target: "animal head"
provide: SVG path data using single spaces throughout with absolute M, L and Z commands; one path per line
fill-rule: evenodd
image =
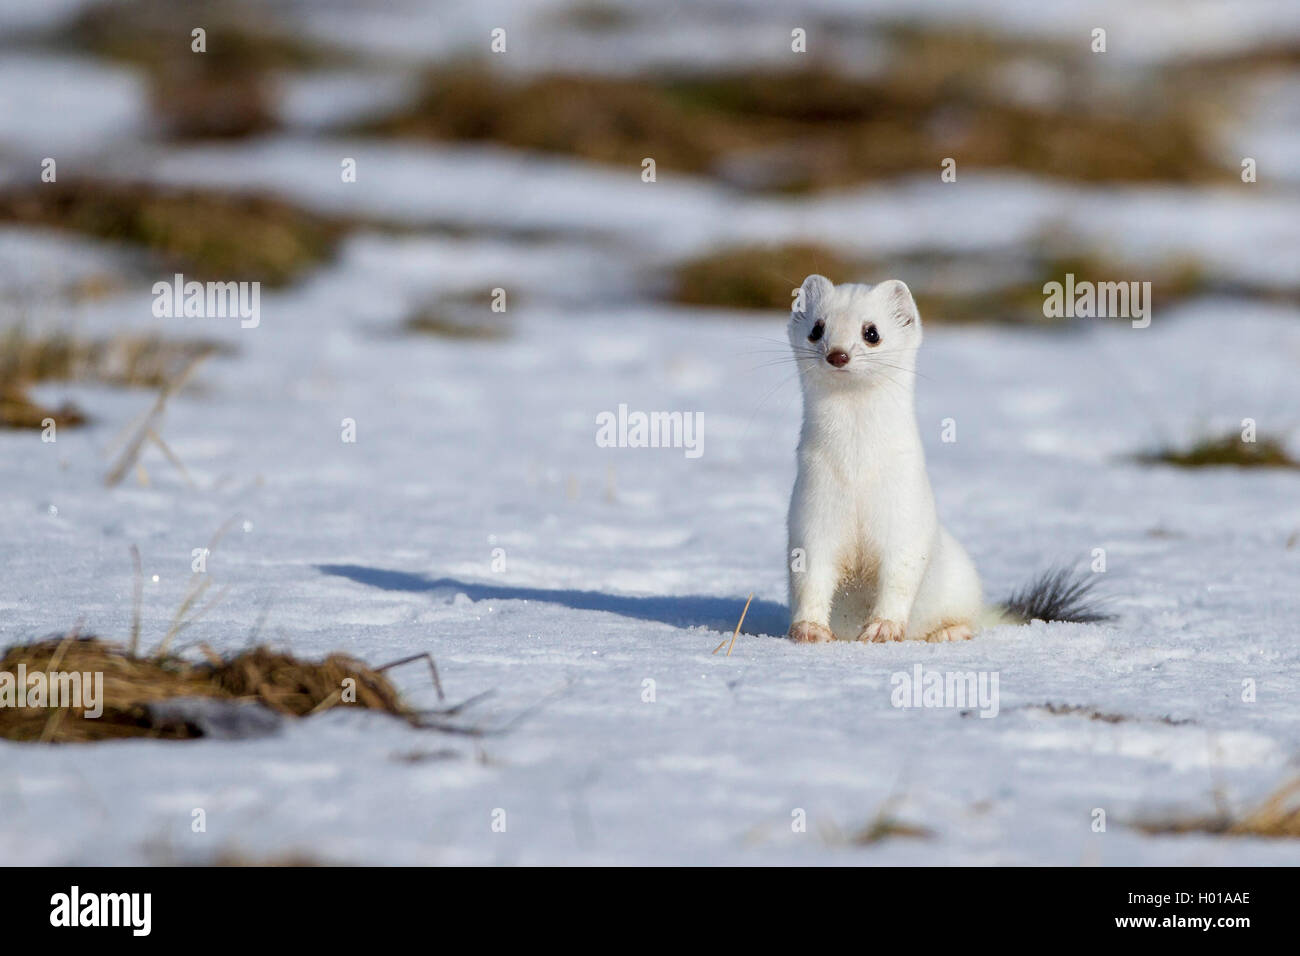
M 857 284 L 835 285 L 822 275 L 811 275 L 804 280 L 795 301 L 787 331 L 803 381 L 833 387 L 851 387 L 890 381 L 911 387 L 910 375 L 914 370 L 916 353 L 922 338 L 921 320 L 909 288 L 901 280 L 891 279 L 875 285 Z

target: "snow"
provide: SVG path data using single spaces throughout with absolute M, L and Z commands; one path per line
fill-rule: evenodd
M 1232 53 L 1286 40 L 1300 34 L 1300 9 L 1288 0 L 1246 0 L 1227 5 L 1211 0 L 1089 0 L 1082 2 L 1041 3 L 1036 0 L 877 0 L 868 6 L 854 0 L 797 0 L 789 5 L 791 17 L 837 17 L 884 25 L 911 22 L 951 28 L 963 26 L 1027 38 L 1039 37 L 1089 50 L 1094 28 L 1107 30 L 1107 56 L 1124 63 L 1160 62 L 1188 56 Z M 747 15 L 770 6 L 762 0 L 708 0 L 707 5 L 730 11 L 735 15 Z M 639 7 L 637 0 L 624 0 L 629 7 Z
M 1223 132 L 1221 150 L 1226 162 L 1239 163 L 1244 156 L 1255 158 L 1259 170 L 1271 178 L 1294 183 L 1300 176 L 1300 130 L 1300 78 L 1285 74 L 1265 76 L 1255 84 L 1251 92 L 1251 100 L 1239 121 L 1228 126 Z
M 424 0 L 399 0 L 385 4 L 305 4 L 297 0 L 266 0 L 296 28 L 322 41 L 367 55 L 418 63 L 436 61 L 467 52 L 488 55 L 491 30 L 505 29 L 511 69 L 536 70 L 561 68 L 607 72 L 652 67 L 693 68 L 788 61 L 790 31 L 797 26 L 808 30 L 809 50 L 840 65 L 859 66 L 878 50 L 869 30 L 910 22 L 953 28 L 966 27 L 1025 38 L 1040 38 L 1090 51 L 1094 28 L 1107 30 L 1107 56 L 1118 63 L 1142 65 L 1170 61 L 1182 56 L 1232 53 L 1300 36 L 1300 10 L 1289 0 L 1239 0 L 1230 5 L 1214 0 L 1090 0 L 1086 2 L 1043 3 L 1036 0 L 848 0 L 696 0 L 690 3 L 651 3 L 644 0 L 611 0 L 598 7 L 622 15 L 610 29 L 593 28 L 565 13 L 583 5 L 563 0 L 455 0 L 434 5 Z
M 1285 773 L 1297 743 L 1292 694 L 1300 663 L 1292 633 L 1300 552 L 1285 541 L 1300 525 L 1295 475 L 1146 469 L 1123 460 L 1158 437 L 1249 416 L 1295 440 L 1293 370 L 1300 344 L 1293 312 L 1235 306 L 1230 343 L 1223 343 L 1223 303 L 1203 302 L 1157 316 L 1148 330 L 1100 323 L 1062 334 L 931 327 L 918 380 L 919 416 L 943 517 L 970 549 L 996 597 L 1048 564 L 1105 549 L 1116 624 L 1001 627 L 960 646 L 791 646 L 784 640 L 783 520 L 799 409 L 789 367 L 767 364 L 783 333 L 780 316 L 735 317 L 652 306 L 554 303 L 545 297 L 542 264 L 571 269 L 572 249 L 519 246 L 517 259 L 481 241 L 365 236 L 301 290 L 264 295 L 262 325 L 242 331 L 235 320 L 175 319 L 159 331 L 227 335 L 242 354 L 208 364 L 202 392 L 173 399 L 163 433 L 198 483 L 192 490 L 158 454 L 145 458 L 153 484 L 104 489 L 102 446 L 149 394 L 54 387 L 96 411 L 97 423 L 44 445 L 34 433 L 0 434 L 4 507 L 0 610 L 10 636 L 35 636 L 82 621 L 88 631 L 121 637 L 130 626 L 131 542 L 144 555 L 146 641 L 160 637 L 190 582 L 190 556 L 232 515 L 242 520 L 209 558 L 209 573 L 230 595 L 183 639 L 237 649 L 267 614 L 262 636 L 305 656 L 343 649 L 374 663 L 431 651 L 453 701 L 494 690 L 464 720 L 509 730 L 477 742 L 413 730 L 384 716 L 337 713 L 299 723 L 280 737 L 246 742 L 118 743 L 48 749 L 0 743 L 0 854 L 12 863 L 204 860 L 224 851 L 380 863 L 1285 863 L 1294 851 L 1266 841 L 1144 837 L 1124 822 L 1167 807 L 1208 811 L 1216 784 L 1239 802 L 1257 798 Z M 438 262 L 479 262 L 521 293 L 510 341 L 460 342 L 393 336 L 421 272 L 444 284 Z M 924 668 L 999 674 L 1001 710 L 995 719 L 891 706 L 891 675 Z M 597 448 L 594 416 L 623 402 L 634 408 L 704 412 L 704 451 Z M 884 801 L 935 836 L 852 849 L 821 834 L 865 825 Z M 82 324 L 153 325 L 144 283 L 132 294 L 80 306 Z M 1116 725 L 1035 709 L 1046 703 L 1086 706 L 1132 718 Z M 426 673 L 414 666 L 396 673 L 415 702 L 435 704 Z M 709 653 L 731 631 L 749 592 L 756 594 L 733 655 Z M 958 442 L 941 444 L 939 421 L 957 418 Z M 190 833 L 192 809 L 207 810 L 208 833 Z M 357 420 L 357 444 L 340 441 L 342 418 Z M 1107 833 L 1090 831 L 1093 808 L 1108 811 Z M 1258 682 L 1258 702 L 1241 702 L 1243 679 Z M 808 833 L 790 831 L 795 809 L 807 812 Z M 506 833 L 492 831 L 495 809 L 506 810 Z M 506 569 L 492 571 L 493 548 L 505 549 Z
M 180 185 L 276 192 L 323 211 L 386 218 L 409 224 L 502 231 L 544 231 L 606 236 L 637 248 L 640 259 L 688 256 L 720 244 L 814 241 L 870 254 L 926 250 L 973 251 L 1034 242 L 1056 231 L 1140 262 L 1190 256 L 1219 273 L 1263 282 L 1294 283 L 1300 276 L 1300 227 L 1293 194 L 1241 183 L 1230 172 L 1218 188 L 1158 187 L 1082 187 L 1024 175 L 963 173 L 958 183 L 942 183 L 937 175 L 906 177 L 888 183 L 794 199 L 746 195 L 661 169 L 657 183 L 642 183 L 639 167 L 625 170 L 492 148 L 398 144 L 360 139 L 322 140 L 289 135 L 268 137 L 234 146 L 206 145 L 163 150 L 142 148 L 101 167 L 102 175 Z M 338 173 L 344 157 L 356 160 L 357 182 L 343 183 Z
M 0 10 L 0 26 L 5 32 L 5 37 L 24 31 L 34 32 L 52 27 L 69 19 L 82 10 L 104 3 L 109 0 L 8 0 Z
M 410 231 L 355 233 L 334 261 L 289 290 L 263 290 L 261 323 L 151 316 L 153 274 L 124 249 L 41 230 L 0 230 L 0 295 L 44 299 L 31 319 L 101 335 L 124 329 L 223 338 L 240 351 L 202 366 L 195 389 L 172 398 L 161 432 L 195 481 L 192 488 L 156 449 L 144 455 L 150 483 L 104 487 L 114 434 L 153 401 L 152 392 L 45 383 L 40 399 L 77 401 L 94 420 L 45 444 L 38 433 L 0 431 L 0 631 L 8 643 L 74 628 L 121 640 L 131 629 L 132 544 L 144 559 L 144 643 L 161 639 L 192 582 L 191 553 L 234 522 L 207 562 L 220 603 L 180 638 L 233 652 L 255 637 L 309 658 L 343 650 L 376 665 L 428 651 L 452 702 L 491 692 L 456 718 L 483 737 L 422 732 L 384 715 L 337 711 L 290 724 L 281 735 L 248 741 L 124 742 L 47 747 L 0 742 L 0 861 L 12 864 L 208 862 L 227 854 L 381 864 L 1295 864 L 1295 848 L 1280 840 L 1147 836 L 1130 824 L 1155 813 L 1213 813 L 1216 792 L 1240 809 L 1295 774 L 1300 481 L 1295 472 L 1160 469 L 1134 464 L 1132 454 L 1256 423 L 1300 454 L 1295 379 L 1300 337 L 1296 306 L 1217 297 L 1155 307 L 1150 328 L 1092 320 L 1063 331 L 928 324 L 917 383 L 919 421 L 942 518 L 975 558 L 991 598 L 1001 598 L 1051 563 L 1107 559 L 1102 585 L 1117 621 L 994 628 L 962 644 L 792 646 L 786 640 L 784 520 L 800 409 L 781 316 L 674 307 L 642 299 L 646 271 L 725 242 L 814 239 L 863 253 L 1021 246 L 1056 228 L 1135 263 L 1192 253 L 1223 276 L 1295 284 L 1300 255 L 1296 193 L 1274 177 L 1212 189 L 1091 188 L 1014 176 L 923 177 L 804 199 L 749 197 L 663 170 L 653 186 L 629 171 L 501 151 L 285 134 L 233 145 L 120 147 L 138 100 L 120 78 L 57 69 L 87 95 L 74 146 L 100 149 L 99 174 L 275 192 L 314 208 L 400 220 Z M 404 335 L 399 326 L 421 304 L 500 286 L 509 291 L 509 338 L 452 340 Z M 703 451 L 597 447 L 595 417 L 618 408 L 704 414 Z M 893 706 L 894 676 L 975 671 L 998 677 L 998 714 Z M 338 121 L 329 81 L 287 90 L 286 112 L 303 128 Z M 840 837 L 868 824 L 882 808 L 932 834 L 854 847 Z M 490 4 L 429 22 L 487 26 L 504 10 L 553 15 L 559 4 Z M 0 117 L 0 144 L 36 148 L 38 117 L 16 107 Z M 1073 6 L 973 1 L 961 7 L 1039 22 Z M 437 705 L 427 672 L 417 663 L 391 672 L 414 704 Z M 351 25 L 359 45 L 385 35 L 382 9 Z M 82 280 L 118 276 L 100 298 L 63 297 Z M 733 654 L 714 654 L 754 594 Z M 1214 41 L 1191 20 L 1170 44 Z M 358 183 L 339 182 L 342 157 L 358 158 Z M 356 421 L 357 443 L 341 441 L 343 419 Z M 193 810 L 206 811 L 207 832 L 191 832 Z M 29 157 L 8 152 L 10 181 Z M 1261 135 L 1281 132 L 1274 106 Z
M 317 129 L 363 121 L 370 117 L 402 106 L 416 94 L 417 88 L 411 77 L 395 73 L 373 73 L 355 69 L 347 70 L 340 69 L 297 73 L 286 73 L 278 77 L 275 84 L 278 116 L 285 125 L 296 128 Z
M 0 99 L 0 156 L 35 168 L 47 156 L 79 155 L 140 133 L 147 127 L 146 87 L 143 78 L 134 70 L 104 65 L 88 58 L 0 52 L 0 89 L 6 92 Z
M 6 319 L 49 318 L 49 313 L 66 307 L 63 297 L 79 284 L 101 280 L 111 283 L 131 262 L 130 255 L 101 242 L 77 240 L 57 231 L 0 225 L 0 314 Z

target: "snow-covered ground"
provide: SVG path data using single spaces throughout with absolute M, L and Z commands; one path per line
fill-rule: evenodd
M 919 412 L 943 517 L 970 548 L 996 597 L 1049 563 L 1107 551 L 1106 589 L 1120 618 L 1113 626 L 1040 625 L 992 630 L 961 646 L 792 646 L 784 640 L 784 518 L 799 395 L 779 357 L 782 316 L 731 317 L 650 307 L 547 306 L 536 275 L 548 254 L 559 277 L 572 252 L 521 247 L 513 257 L 473 241 L 440 252 L 423 239 L 370 237 L 355 241 L 337 264 L 296 292 L 265 296 L 261 326 L 241 331 L 231 319 L 149 319 L 147 290 L 86 306 L 81 327 L 139 325 L 228 336 L 242 353 L 205 366 L 202 393 L 173 400 L 163 434 L 194 477 L 194 489 L 159 455 L 145 458 L 153 484 L 105 490 L 103 445 L 150 395 L 56 387 L 95 411 L 98 423 L 43 445 L 35 433 L 0 433 L 0 476 L 5 488 L 0 608 L 10 638 L 73 626 L 120 637 L 130 628 L 131 542 L 144 554 L 146 636 L 160 637 L 190 583 L 191 552 L 234 515 L 240 520 L 210 558 L 209 573 L 229 594 L 185 638 L 236 649 L 267 615 L 261 634 L 304 656 L 345 649 L 375 664 L 429 650 L 453 700 L 494 690 L 465 720 L 510 729 L 477 745 L 369 715 L 337 714 L 305 721 L 280 738 L 252 742 L 120 743 L 52 748 L 0 744 L 0 855 L 15 862 L 114 862 L 291 852 L 356 862 L 862 862 L 1196 863 L 1295 862 L 1294 849 L 1258 840 L 1144 837 L 1123 823 L 1169 805 L 1206 811 L 1216 785 L 1240 802 L 1260 796 L 1295 760 L 1299 554 L 1300 480 L 1295 474 L 1157 470 L 1124 462 L 1127 453 L 1246 417 L 1295 439 L 1300 327 L 1293 313 L 1209 301 L 1157 315 L 1149 329 L 1099 325 L 1065 333 L 931 327 L 922 359 Z M 413 292 L 392 274 L 376 289 L 374 256 L 412 283 L 440 257 L 493 264 L 503 286 L 520 291 L 512 338 L 478 343 L 394 336 Z M 998 674 L 998 716 L 891 706 L 891 675 L 921 665 L 939 670 Z M 703 451 L 597 448 L 596 414 L 618 407 L 704 413 Z M 934 830 L 934 838 L 844 848 L 820 832 L 863 825 L 893 796 L 898 817 Z M 732 657 L 711 654 L 753 591 L 755 599 Z M 1112 724 L 1034 709 L 1043 704 L 1088 706 L 1131 719 Z M 434 704 L 426 675 L 411 667 L 400 678 L 415 700 Z M 208 833 L 190 833 L 191 810 L 207 810 Z M 1091 832 L 1093 808 L 1108 811 L 1107 833 Z M 946 417 L 957 419 L 957 442 L 938 440 Z M 343 418 L 357 421 L 356 444 L 340 440 Z M 808 833 L 791 832 L 794 810 L 807 811 Z M 1258 683 L 1257 702 L 1241 702 L 1246 678 Z M 506 833 L 492 830 L 495 809 L 506 810 Z
M 161 639 L 192 583 L 191 555 L 234 519 L 207 564 L 219 602 L 181 640 L 233 651 L 255 636 L 308 658 L 343 650 L 376 665 L 423 651 L 435 656 L 451 702 L 490 692 L 458 718 L 482 738 L 415 730 L 383 715 L 332 711 L 262 740 L 38 746 L 0 742 L 0 863 L 206 862 L 225 854 L 365 863 L 1295 864 L 1286 840 L 1147 836 L 1129 824 L 1154 813 L 1212 813 L 1217 792 L 1239 809 L 1297 773 L 1300 666 L 1300 472 L 1154 469 L 1131 461 L 1133 453 L 1238 429 L 1247 417 L 1300 453 L 1300 315 L 1294 306 L 1209 298 L 1155 308 L 1149 329 L 1098 321 L 1062 330 L 928 325 L 917 382 L 919 419 L 942 517 L 973 555 L 996 599 L 1052 563 L 1107 559 L 1102 588 L 1118 618 L 1113 624 L 1004 626 L 957 645 L 792 645 L 785 641 L 785 516 L 800 409 L 781 316 L 676 308 L 643 299 L 645 272 L 726 242 L 814 239 L 862 253 L 1022 246 L 1054 228 L 1135 264 L 1190 254 L 1221 276 L 1295 287 L 1300 260 L 1300 197 L 1274 176 L 1212 188 L 1087 188 L 1016 176 L 922 177 L 802 200 L 739 196 L 712 184 L 503 152 L 284 135 L 220 146 L 121 145 L 142 120 L 132 79 L 78 62 L 64 89 L 91 114 L 59 171 L 272 191 L 313 208 L 404 220 L 411 234 L 357 233 L 334 261 L 289 290 L 263 290 L 258 328 L 231 319 L 153 318 L 150 273 L 130 251 L 33 229 L 0 229 L 0 299 L 30 321 L 101 334 L 128 329 L 228 339 L 238 354 L 206 362 L 193 390 L 171 399 L 162 432 L 194 484 L 154 450 L 144 456 L 150 483 L 104 487 L 113 436 L 154 399 L 148 391 L 43 384 L 38 398 L 76 401 L 94 420 L 45 444 L 37 432 L 0 433 L 0 634 L 3 644 L 73 628 L 120 640 L 131 628 L 134 544 L 143 555 L 145 644 Z M 499 286 L 508 291 L 508 337 L 479 340 L 410 336 L 399 327 L 422 303 Z M 703 451 L 598 447 L 596 416 L 619 408 L 703 414 Z M 915 669 L 997 676 L 997 710 L 894 707 L 892 680 Z M 54 119 L 19 100 L 0 116 L 0 180 L 30 177 Z M 1252 40 L 1253 19 L 1199 19 L 1143 48 L 1151 55 Z M 931 835 L 855 846 L 843 840 L 882 809 Z M 304 129 L 333 115 L 319 87 L 287 94 Z M 1067 8 L 1007 0 L 961 6 L 986 19 Z M 415 704 L 437 703 L 426 672 L 415 664 L 392 673 Z M 461 24 L 476 29 L 504 10 L 552 16 L 562 4 L 492 4 Z M 1254 129 L 1283 140 L 1285 111 L 1266 96 Z M 114 293 L 85 302 L 62 298 L 63 291 L 98 275 Z M 754 594 L 733 654 L 712 654 Z M 378 6 L 372 24 L 350 22 L 356 43 L 387 35 Z M 1284 35 L 1293 7 L 1261 5 Z M 358 183 L 338 181 L 343 156 L 358 158 Z M 10 51 L 0 79 L 27 70 Z M 347 90 L 363 103 L 392 89 Z M 29 0 L 15 21 L 42 20 Z M 1109 5 L 1117 24 L 1133 4 Z M 713 16 L 743 16 L 719 1 Z M 201 807 L 208 832 L 190 831 Z

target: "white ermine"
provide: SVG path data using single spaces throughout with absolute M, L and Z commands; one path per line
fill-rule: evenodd
M 1092 581 L 1072 581 L 1067 571 L 1051 571 L 1000 609 L 985 610 L 979 576 L 964 548 L 938 521 L 914 409 L 915 365 L 922 338 L 922 322 L 908 287 L 901 280 L 836 286 L 823 276 L 811 275 L 802 284 L 787 328 L 803 392 L 803 423 L 797 451 L 798 469 L 789 509 L 791 639 L 800 642 L 824 642 L 835 638 L 879 642 L 904 640 L 951 641 L 969 639 L 981 621 L 1030 619 L 1089 621 L 1106 619 L 1084 602 Z

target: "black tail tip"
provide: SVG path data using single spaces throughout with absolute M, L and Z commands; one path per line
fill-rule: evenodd
M 1049 569 L 1023 588 L 1012 594 L 1002 606 L 1005 611 L 1026 621 L 1037 620 L 1082 623 L 1100 623 L 1114 620 L 1114 615 L 1106 610 L 1103 601 L 1093 592 L 1099 580 L 1097 574 L 1076 571 L 1066 566 Z

